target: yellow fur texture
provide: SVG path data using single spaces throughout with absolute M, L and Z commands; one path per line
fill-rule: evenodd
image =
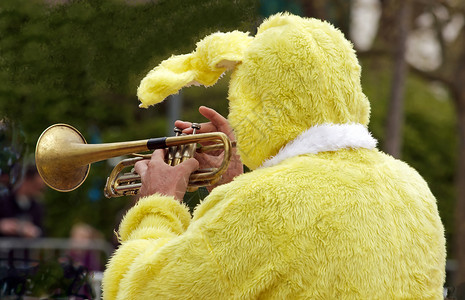
M 230 108 L 229 119 L 235 130 L 242 159 L 253 171 L 237 177 L 230 183 L 217 187 L 196 209 L 192 218 L 187 209 L 172 198 L 156 194 L 142 199 L 126 215 L 120 226 L 121 245 L 108 264 L 103 281 L 104 299 L 441 299 L 445 272 L 445 238 L 435 199 L 422 177 L 408 165 L 385 154 L 372 147 L 347 147 L 292 156 L 269 166 L 258 168 L 303 132 L 322 124 L 329 129 L 334 124 L 362 124 L 363 130 L 368 125 L 370 106 L 360 86 L 360 67 L 351 45 L 338 30 L 328 23 L 286 14 L 278 14 L 264 21 L 254 38 L 239 32 L 212 35 L 200 42 L 194 52 L 185 56 L 173 56 L 153 70 L 142 82 L 138 92 L 143 106 L 154 104 L 191 83 L 213 84 L 226 69 L 233 69 L 229 92 Z M 321 142 L 323 146 L 329 140 L 322 136 L 316 139 Z

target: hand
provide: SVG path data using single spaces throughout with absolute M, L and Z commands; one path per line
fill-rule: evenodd
M 164 159 L 165 153 L 164 149 L 154 150 L 150 160 L 140 160 L 134 165 L 135 170 L 141 177 L 142 186 L 139 192 L 140 196 L 147 196 L 157 193 L 168 196 L 172 196 L 179 201 L 181 202 L 187 189 L 190 174 L 199 168 L 199 163 L 196 159 L 192 158 L 189 159 L 176 166 L 171 166 L 165 163 Z
M 6 218 L 0 220 L 0 232 L 4 235 L 14 235 L 18 233 L 19 224 L 18 223 L 17 219 L 13 218 Z
M 41 229 L 29 221 L 19 220 L 15 218 L 6 218 L 1 220 L 0 221 L 0 232 L 5 235 L 12 236 L 18 236 L 32 238 L 40 236 L 41 232 Z
M 39 237 L 41 233 L 41 232 L 40 228 L 36 226 L 32 223 L 27 221 L 22 221 L 24 222 L 20 222 L 20 231 L 21 235 L 25 237 L 32 238 Z
M 225 133 L 231 141 L 235 141 L 235 137 L 232 129 L 227 119 L 212 109 L 204 106 L 201 106 L 198 111 L 205 117 L 211 121 L 209 122 L 200 124 L 201 126 L 200 130 L 197 130 L 196 133 L 221 132 Z M 230 182 L 237 176 L 243 173 L 243 165 L 238 154 L 236 148 L 232 148 L 230 163 L 227 170 L 217 184 L 206 188 L 210 191 L 216 186 Z M 223 151 L 215 153 L 196 153 L 195 157 L 199 162 L 201 169 L 208 168 L 215 168 L 219 166 L 223 160 Z M 175 126 L 183 130 L 183 133 L 191 134 L 193 130 L 191 127 L 192 123 L 181 121 L 176 121 Z

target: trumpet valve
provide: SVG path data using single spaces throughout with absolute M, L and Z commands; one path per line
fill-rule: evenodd
M 171 146 L 173 147 L 169 147 L 167 153 L 166 152 L 165 162 L 169 165 L 173 166 L 174 164 L 173 162 L 175 158 L 176 153 L 178 149 L 178 146 Z M 174 132 L 175 136 L 179 136 L 182 135 L 182 131 L 180 128 L 176 127 L 174 127 Z
M 197 123 L 192 123 L 191 128 L 193 128 L 193 134 L 195 134 L 197 130 L 199 130 L 201 127 L 201 125 Z
M 196 149 L 196 143 L 192 143 L 184 146 L 184 148 L 182 152 L 182 156 L 181 161 L 182 162 L 188 159 L 193 157 L 195 153 Z M 193 130 L 193 135 L 197 133 L 195 132 L 201 128 L 201 125 L 197 123 L 192 123 L 191 127 Z

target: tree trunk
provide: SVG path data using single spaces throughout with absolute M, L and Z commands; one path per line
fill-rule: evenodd
M 453 91 L 456 106 L 458 127 L 459 139 L 459 149 L 458 162 L 456 174 L 456 184 L 457 192 L 455 216 L 455 224 L 456 228 L 455 241 L 455 255 L 458 265 L 455 284 L 458 285 L 465 282 L 465 83 L 465 52 L 461 58 L 457 66 L 455 74 Z
M 300 1 L 304 15 L 304 16 L 317 18 L 323 20 L 327 20 L 327 15 L 325 9 L 325 1 L 319 0 L 302 0 Z
M 350 27 L 351 9 L 351 4 L 352 0 L 300 0 L 300 3 L 304 16 L 308 17 L 312 17 L 328 21 L 343 32 L 346 38 L 349 38 Z
M 405 60 L 407 38 L 410 30 L 410 22 L 412 6 L 411 1 L 408 0 L 402 1 L 399 14 L 397 43 L 395 51 L 394 62 L 394 69 L 390 95 L 386 129 L 385 151 L 398 159 L 400 156 L 402 145 L 402 129 L 404 121 L 404 98 L 405 82 L 407 74 L 407 64 Z

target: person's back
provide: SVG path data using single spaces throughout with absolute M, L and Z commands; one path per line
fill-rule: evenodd
M 418 173 L 404 163 L 378 151 L 375 140 L 368 131 L 370 104 L 363 92 L 360 81 L 361 69 L 351 44 L 342 33 L 327 22 L 285 14 L 277 14 L 264 21 L 253 38 L 244 32 L 214 33 L 199 42 L 194 53 L 169 57 L 142 80 L 137 93 L 143 108 L 156 103 L 183 87 L 198 83 L 208 86 L 215 83 L 224 71 L 233 68 L 229 88 L 229 123 L 233 129 L 240 159 L 251 171 L 213 189 L 211 193 L 195 210 L 193 218 L 174 200 L 183 198 L 169 186 L 185 187 L 186 178 L 200 163 L 192 160 L 177 168 L 163 165 L 163 153 L 155 151 L 150 161 L 139 161 L 135 168 L 141 174 L 144 197 L 127 214 L 120 227 L 121 247 L 110 263 L 104 278 L 105 298 L 141 298 L 254 299 L 258 298 L 287 299 L 441 299 L 445 268 L 445 239 L 435 200 L 427 185 Z M 213 114 L 206 125 L 212 130 L 229 127 L 220 122 L 221 116 Z M 167 184 L 157 179 L 170 173 L 172 179 Z M 219 130 L 229 135 L 232 130 Z
M 226 278 L 231 278 L 229 289 L 234 297 L 276 299 L 290 298 L 327 299 L 422 299 L 437 298 L 441 295 L 444 276 L 444 263 L 445 243 L 442 225 L 438 217 L 436 202 L 424 180 L 412 169 L 405 164 L 375 150 L 343 150 L 300 156 L 288 159 L 274 166 L 257 170 L 250 174 L 242 175 L 228 185 L 215 189 L 206 202 L 198 207 L 194 220 L 203 223 L 205 228 L 216 228 L 204 231 L 204 235 L 210 246 L 215 251 Z

